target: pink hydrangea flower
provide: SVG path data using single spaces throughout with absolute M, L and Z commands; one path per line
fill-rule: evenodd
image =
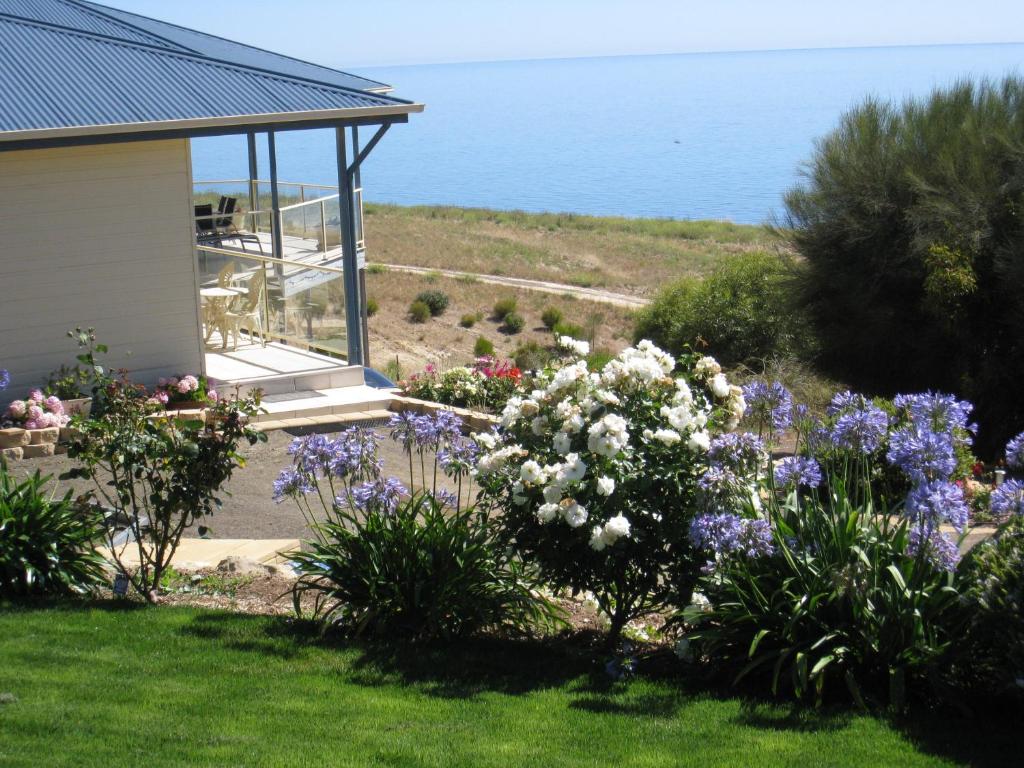
M 166 385 L 170 387 L 176 387 L 179 381 L 177 377 L 171 377 L 166 380 Z
M 169 396 L 168 392 L 164 391 L 160 391 L 155 394 L 154 400 L 162 404 L 166 405 L 169 401 Z
M 30 419 L 25 421 L 22 428 L 30 430 L 42 428 L 36 420 Z
M 44 400 L 44 395 L 40 389 L 34 389 L 30 391 L 29 400 L 38 403 L 42 403 Z
M 179 381 L 179 391 L 185 393 L 195 391 L 198 389 L 199 385 L 198 379 L 192 375 L 186 375 Z
M 218 399 L 218 395 L 216 389 L 210 389 L 207 394 L 210 401 L 216 402 Z
M 27 415 L 28 419 L 34 422 L 38 422 L 42 419 L 44 412 L 42 408 L 35 404 L 31 404 L 27 409 Z
M 49 396 L 44 402 L 46 409 L 55 414 L 64 414 L 64 409 L 62 401 L 57 396 Z
M 27 410 L 27 405 L 25 401 L 21 400 L 15 400 L 9 404 L 7 412 L 10 417 L 17 419 L 21 419 L 25 417 Z

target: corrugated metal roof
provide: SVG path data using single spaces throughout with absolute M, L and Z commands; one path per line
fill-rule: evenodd
M 142 29 L 133 27 L 79 5 L 59 0 L 0 0 L 0 13 L 87 32 L 114 37 L 134 42 L 146 43 L 170 47 L 169 43 Z
M 83 0 L 71 0 L 78 5 L 156 36 L 191 51 L 214 58 L 239 64 L 321 81 L 344 87 L 383 92 L 391 90 L 391 86 L 383 83 L 226 39 L 207 33 L 194 30 Z
M 51 21 L 35 21 L 0 14 L 0 140 L 41 137 L 39 131 L 62 135 L 85 132 L 112 133 L 131 125 L 131 130 L 157 130 L 165 127 L 254 123 L 252 116 L 272 116 L 298 120 L 313 112 L 318 117 L 334 117 L 339 110 L 360 110 L 351 114 L 403 114 L 423 108 L 405 100 L 226 62 L 154 44 L 118 39 L 97 32 L 57 26 Z M 36 0 L 28 5 L 40 5 L 68 6 L 61 0 Z M 15 0 L 0 0 L 12 8 Z

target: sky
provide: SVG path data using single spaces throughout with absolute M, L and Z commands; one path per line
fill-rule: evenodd
M 246 0 L 240 3 L 219 3 L 202 0 L 98 0 L 106 4 L 337 68 L 471 61 L 774 49 L 963 43 L 1021 42 L 1024 38 L 1024 3 L 1020 0 L 644 0 L 302 0 Z

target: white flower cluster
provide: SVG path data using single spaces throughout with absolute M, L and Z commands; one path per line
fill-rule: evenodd
M 478 461 L 478 474 L 484 477 L 497 473 L 506 481 L 515 505 L 528 508 L 542 526 L 559 522 L 577 530 L 591 520 L 589 545 L 599 552 L 630 536 L 634 522 L 618 511 L 633 508 L 617 496 L 636 482 L 637 466 L 649 467 L 651 460 L 679 470 L 704 455 L 711 444 L 712 416 L 721 408 L 738 419 L 742 414 L 742 394 L 728 382 L 713 358 L 699 360 L 693 380 L 674 376 L 676 359 L 645 340 L 609 361 L 599 373 L 590 373 L 585 360 L 572 360 L 540 375 L 528 397 L 512 397 L 500 415 L 502 438 L 491 434 L 474 436 L 483 452 Z M 567 338 L 559 339 L 560 345 L 579 356 L 589 352 L 587 345 Z M 661 512 L 644 509 L 646 525 L 661 522 Z M 641 461 L 634 461 L 635 454 L 656 449 Z
M 736 429 L 746 410 L 746 404 L 741 387 L 730 385 L 718 362 L 712 357 L 705 356 L 698 360 L 693 370 L 697 376 L 706 380 L 708 388 L 729 414 L 729 418 L 725 421 L 724 430 L 730 432 Z
M 575 339 L 566 335 L 558 337 L 557 343 L 559 348 L 572 353 L 580 357 L 584 357 L 590 353 L 590 346 L 588 342 Z

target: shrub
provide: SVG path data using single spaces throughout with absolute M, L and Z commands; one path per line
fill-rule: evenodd
M 562 311 L 556 307 L 550 306 L 544 309 L 541 316 L 542 322 L 547 329 L 554 329 L 555 326 L 562 321 L 563 315 Z
M 495 349 L 493 343 L 483 336 L 477 338 L 474 344 L 474 356 L 478 358 L 483 357 L 489 357 L 494 355 Z
M 565 336 L 579 340 L 586 340 L 586 333 L 581 326 L 563 321 L 558 321 L 552 328 L 554 335 L 558 338 Z
M 517 299 L 514 297 L 506 297 L 498 300 L 493 307 L 493 316 L 499 320 L 504 320 L 506 316 L 515 311 L 517 307 Z
M 385 274 L 389 272 L 388 266 L 382 264 L 376 263 L 372 263 L 367 265 L 366 270 L 369 274 L 374 275 Z
M 467 313 L 462 316 L 460 320 L 461 327 L 466 328 L 471 328 L 476 324 L 477 320 L 475 313 Z
M 786 233 L 806 262 L 798 294 L 820 340 L 821 364 L 827 373 L 858 387 L 887 394 L 902 390 L 938 389 L 957 392 L 976 403 L 980 425 L 979 444 L 985 454 L 993 455 L 1015 426 L 1024 423 L 1024 401 L 1016 395 L 1024 373 L 1024 299 L 1018 287 L 1024 283 L 1024 232 L 1016 214 L 1020 203 L 1017 182 L 1024 139 L 1024 80 L 1011 76 L 1001 82 L 962 82 L 901 106 L 872 99 L 844 115 L 838 128 L 820 142 L 801 184 L 786 196 Z
M 523 316 L 515 312 L 509 312 L 504 318 L 502 325 L 502 330 L 506 333 L 512 335 L 519 333 L 524 329 L 526 322 Z
M 971 621 L 965 643 L 971 655 L 970 682 L 982 695 L 1003 694 L 1022 695 L 1020 681 L 1024 674 L 1024 516 L 1016 513 L 992 538 L 975 546 L 966 560 L 963 578 Z
M 966 617 L 957 585 L 958 544 L 939 528 L 947 523 L 964 532 L 969 514 L 961 487 L 954 483 L 957 443 L 970 441 L 966 427 L 971 404 L 938 394 L 900 396 L 893 401 L 894 419 L 872 401 L 845 391 L 832 398 L 825 423 L 807 418 L 781 386 L 754 383 L 743 392 L 759 434 L 731 435 L 711 443 L 712 467 L 699 482 L 708 508 L 693 520 L 690 542 L 706 551 L 713 567 L 698 586 L 710 601 L 710 611 L 684 611 L 684 620 L 698 625 L 685 639 L 740 680 L 762 681 L 775 694 L 785 691 L 822 701 L 828 691 L 844 693 L 862 706 L 871 698 L 887 698 L 892 706 L 902 709 L 909 693 L 928 685 L 943 693 L 946 671 L 962 640 Z M 799 452 L 774 466 L 765 462 L 781 433 L 796 428 L 804 437 Z M 903 474 L 903 492 L 879 497 L 874 487 L 890 471 Z
M 518 367 L 522 370 L 533 371 L 542 369 L 550 363 L 555 356 L 552 350 L 535 341 L 531 340 L 517 346 L 513 353 L 512 357 Z
M 636 339 L 648 338 L 676 354 L 689 347 L 709 346 L 723 364 L 731 366 L 742 364 L 760 368 L 765 359 L 778 356 L 799 355 L 806 358 L 810 353 L 806 324 L 792 307 L 789 268 L 780 258 L 765 254 L 746 254 L 728 258 L 705 279 L 687 277 L 669 285 L 656 296 L 651 304 L 638 312 L 634 335 Z
M 244 460 L 237 452 L 242 441 L 252 444 L 267 437 L 246 424 L 259 408 L 259 394 L 236 400 L 221 400 L 210 408 L 206 422 L 167 415 L 161 402 L 127 379 L 109 381 L 104 391 L 103 417 L 79 421 L 68 454 L 78 464 L 69 475 L 92 481 L 91 502 L 96 509 L 114 510 L 104 518 L 106 542 L 113 560 L 138 592 L 151 602 L 185 530 L 209 517 L 220 503 L 217 493 Z M 123 556 L 130 546 L 140 565 L 129 567 Z M 126 523 L 129 539 L 118 542 L 119 524 Z
M 556 607 L 538 595 L 529 571 L 503 546 L 486 514 L 472 506 L 464 506 L 463 484 L 466 480 L 465 499 L 471 498 L 471 466 L 476 444 L 461 435 L 461 420 L 445 412 L 432 417 L 409 413 L 395 414 L 389 424 L 392 436 L 409 455 L 409 487 L 415 487 L 415 464 L 420 464 L 420 483 L 432 489 L 410 495 L 396 478 L 381 478 L 375 433 L 355 427 L 330 440 L 323 436 L 307 437 L 293 444 L 294 467 L 285 470 L 275 485 L 276 495 L 294 497 L 303 511 L 313 514 L 308 498 L 320 498 L 324 519 L 310 522 L 314 537 L 302 551 L 290 554 L 301 575 L 293 590 L 295 609 L 301 616 L 304 597 L 312 596 L 314 618 L 337 623 L 352 632 L 422 640 L 460 637 L 490 628 L 523 635 L 538 626 L 552 626 L 560 620 Z M 437 483 L 438 467 L 458 489 L 456 493 L 440 492 Z M 329 489 L 346 489 L 332 503 L 333 491 Z M 433 468 L 427 466 L 426 454 L 433 454 Z
M 376 315 L 379 311 L 379 303 L 377 299 L 373 297 L 368 297 L 366 304 L 366 311 L 368 317 L 372 317 Z
M 96 510 L 76 504 L 70 489 L 63 497 L 55 497 L 46 489 L 53 478 L 41 476 L 39 472 L 19 482 L 9 473 L 5 460 L 0 459 L 0 597 L 7 598 L 43 594 L 84 593 L 104 580 L 103 558 L 95 551 L 95 544 L 102 536 L 101 518 Z
M 433 290 L 435 291 L 423 291 L 417 295 L 416 300 L 423 303 L 429 307 L 431 316 L 440 316 L 447 308 L 449 304 L 449 297 L 444 292 Z
M 431 311 L 429 306 L 424 302 L 417 300 L 410 303 L 409 312 L 410 320 L 415 323 L 425 323 L 431 316 Z
M 477 466 L 483 499 L 498 506 L 504 539 L 529 562 L 536 563 L 544 577 L 556 588 L 591 592 L 611 622 L 608 643 L 614 645 L 627 621 L 664 607 L 672 593 L 688 594 L 704 562 L 685 539 L 696 506 L 698 469 L 704 466 L 710 431 L 718 431 L 726 421 L 737 420 L 738 396 L 711 361 L 681 360 L 683 375 L 672 377 L 677 361 L 647 342 L 609 362 L 598 378 L 589 376 L 585 360 L 572 357 L 559 367 L 549 367 L 533 380 L 531 398 L 510 400 L 501 417 L 502 432 L 497 436 L 476 436 L 486 449 Z

